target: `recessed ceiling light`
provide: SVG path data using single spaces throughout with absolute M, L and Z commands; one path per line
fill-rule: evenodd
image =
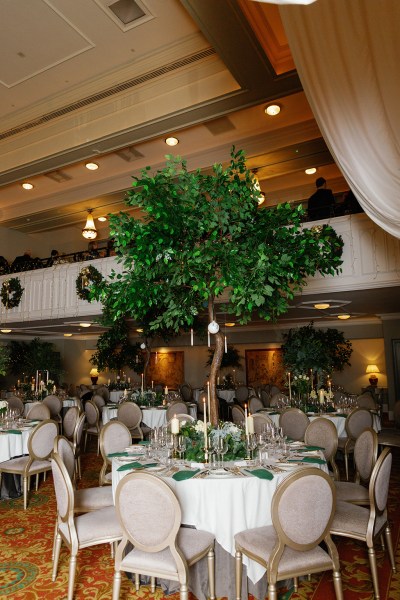
M 34 188 L 34 185 L 28 182 L 25 182 L 21 184 L 23 189 L 28 190 L 30 190 Z
M 64 337 L 72 337 L 73 334 L 71 333 L 64 333 L 64 335 L 63 333 Z
M 330 304 L 328 303 L 316 303 L 315 305 L 314 303 L 314 308 L 318 310 L 324 310 L 330 308 Z
M 352 315 L 345 313 L 337 315 L 337 318 L 342 320 L 346 320 L 352 317 L 350 316 Z
M 264 112 L 270 116 L 275 116 L 279 114 L 281 110 L 281 109 L 280 105 L 276 104 L 269 104 L 264 110 Z
M 84 328 L 89 328 L 91 325 L 91 323 L 89 322 L 80 322 L 79 325 Z
M 228 322 L 224 324 L 226 325 L 224 326 L 229 327 L 233 327 L 237 324 L 234 322 Z
M 12 332 L 12 329 L 1 329 L 0 332 L 6 334 Z
M 305 170 L 305 173 L 308 175 L 312 175 L 316 173 L 317 169 L 313 167 L 314 168 L 309 168 Z
M 98 217 L 98 221 L 103 222 L 107 221 L 107 217 L 103 216 L 99 216 L 101 217 Z
M 89 162 L 85 164 L 85 166 L 88 170 L 92 170 L 93 171 L 98 169 L 99 167 L 99 165 L 97 163 L 93 162 Z
M 170 146 L 176 146 L 179 142 L 179 140 L 175 137 L 169 137 L 165 139 L 165 143 Z

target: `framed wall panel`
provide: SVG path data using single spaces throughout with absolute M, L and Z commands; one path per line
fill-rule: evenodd
M 283 389 L 285 377 L 285 372 L 283 364 L 281 348 L 267 348 L 269 349 L 245 350 L 247 386 L 256 388 L 264 384 L 273 384 Z
M 167 385 L 171 389 L 177 389 L 184 381 L 184 351 L 171 351 L 167 352 L 151 352 L 147 375 L 147 384 L 153 381 L 154 385 L 159 384 Z

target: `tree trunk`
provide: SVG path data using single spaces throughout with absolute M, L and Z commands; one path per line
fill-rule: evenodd
M 217 377 L 222 360 L 224 348 L 224 337 L 221 331 L 219 331 L 215 334 L 215 349 L 213 359 L 211 366 L 209 381 L 210 387 L 210 411 L 209 420 L 213 426 L 218 426 L 219 412 L 219 405 L 216 386 Z M 211 323 L 214 319 L 214 312 L 213 301 L 210 297 L 208 305 L 209 321 Z

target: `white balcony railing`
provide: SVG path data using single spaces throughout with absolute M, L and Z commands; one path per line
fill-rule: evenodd
M 331 224 L 344 241 L 343 263 L 341 275 L 323 277 L 319 275 L 309 279 L 307 287 L 303 289 L 303 294 L 335 292 L 382 287 L 397 286 L 400 282 L 400 240 L 393 237 L 377 226 L 364 213 L 332 219 Z M 0 318 L 3 324 L 10 323 L 71 318 L 76 317 L 94 316 L 101 313 L 101 305 L 96 302 L 90 303 L 79 299 L 76 293 L 76 280 L 81 270 L 85 265 L 92 264 L 107 278 L 113 268 L 117 271 L 121 270 L 114 257 L 87 262 L 59 265 L 49 268 L 9 275 L 0 276 L 0 285 L 10 277 L 18 277 L 24 290 L 20 305 L 7 311 L 2 304 Z M 314 226 L 317 222 L 305 226 Z

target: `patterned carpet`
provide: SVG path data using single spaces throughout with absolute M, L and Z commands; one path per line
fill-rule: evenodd
M 39 491 L 31 494 L 28 510 L 24 512 L 22 499 L 0 501 L 0 599 L 15 600 L 34 600 L 44 598 L 59 600 L 66 597 L 67 590 L 69 553 L 63 545 L 61 552 L 58 577 L 54 584 L 51 580 L 51 556 L 55 514 L 55 502 L 51 475 L 46 482 L 40 484 Z M 113 564 L 108 545 L 81 550 L 78 555 L 78 572 L 75 593 L 76 600 L 111 600 Z M 390 492 L 389 509 L 398 573 L 392 574 L 387 556 L 381 549 L 377 549 L 381 600 L 400 600 L 400 546 L 399 542 L 400 514 L 398 510 L 400 491 L 400 449 L 393 449 L 394 459 Z M 373 600 L 373 594 L 366 549 L 364 545 L 344 540 L 337 540 L 341 561 L 345 600 Z M 333 585 L 328 575 L 300 582 L 298 594 L 291 590 L 282 590 L 279 600 L 334 600 Z M 143 585 L 137 594 L 130 581 L 124 576 L 120 598 L 125 600 L 142 598 L 160 600 L 163 596 L 161 589 L 157 588 L 155 594 L 151 594 L 150 589 Z M 90 453 L 83 456 L 84 486 L 97 485 L 100 462 L 96 455 Z M 171 600 L 178 600 L 179 594 L 170 596 Z

